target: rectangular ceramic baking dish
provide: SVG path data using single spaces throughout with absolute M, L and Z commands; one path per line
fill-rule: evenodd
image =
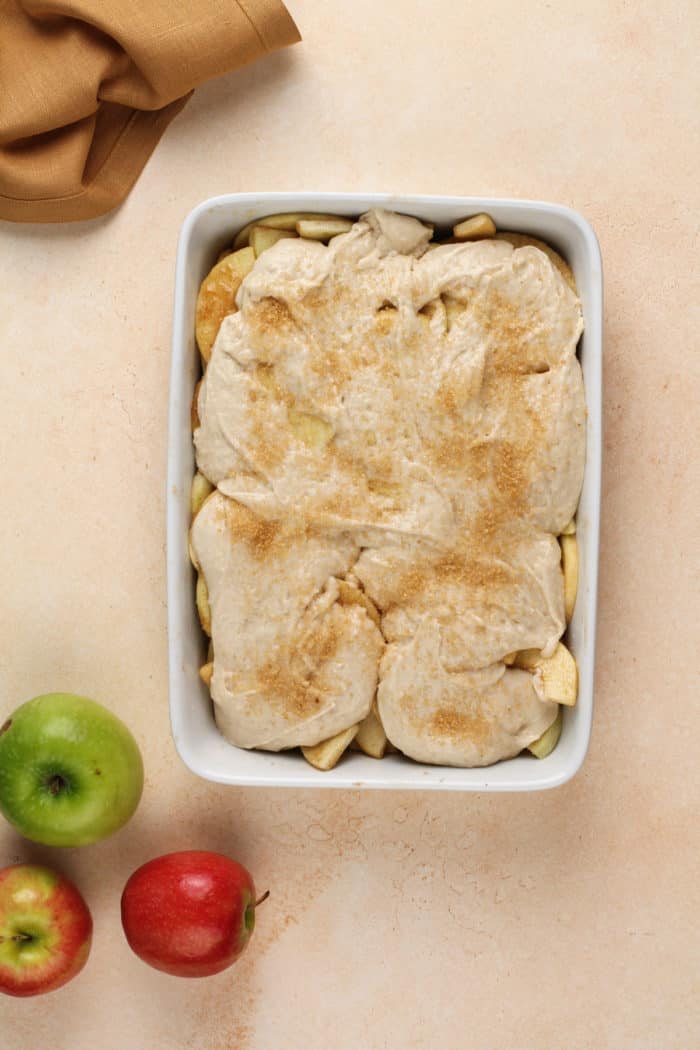
M 587 750 L 592 721 L 601 466 L 602 267 L 598 243 L 590 224 L 574 210 L 548 203 L 468 197 L 316 193 L 249 193 L 225 195 L 205 200 L 187 216 L 180 235 L 177 256 L 170 390 L 167 486 L 167 558 L 170 714 L 175 746 L 186 765 L 202 778 L 227 784 L 267 786 L 345 788 L 442 789 L 469 791 L 531 791 L 559 786 L 579 770 Z M 459 218 L 488 211 L 500 229 L 529 233 L 550 242 L 567 259 L 573 270 L 583 305 L 585 329 L 579 348 L 587 400 L 587 463 L 578 514 L 579 592 L 567 642 L 579 664 L 579 696 L 576 708 L 565 708 L 562 734 L 557 748 L 543 761 L 526 754 L 485 768 L 463 769 L 421 765 L 393 753 L 378 761 L 357 752 L 348 752 L 335 769 L 324 773 L 311 768 L 298 752 L 276 754 L 238 749 L 227 742 L 216 727 L 210 697 L 197 672 L 205 659 L 206 647 L 194 604 L 194 574 L 188 557 L 189 495 L 194 466 L 190 411 L 194 387 L 200 375 L 200 362 L 194 339 L 194 310 L 199 284 L 235 231 L 253 219 L 269 214 L 292 211 L 318 211 L 354 217 L 376 206 L 411 214 L 448 230 Z

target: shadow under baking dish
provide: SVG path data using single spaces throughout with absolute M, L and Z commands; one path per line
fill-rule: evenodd
M 578 771 L 587 751 L 592 721 L 601 472 L 602 266 L 598 243 L 592 228 L 580 214 L 565 207 L 548 203 L 474 197 L 394 196 L 386 194 L 262 193 L 225 195 L 201 202 L 185 219 L 178 244 L 170 386 L 167 485 L 167 559 L 170 711 L 173 736 L 179 755 L 191 770 L 207 780 L 238 785 L 341 788 L 445 789 L 467 791 L 535 791 L 562 785 Z M 554 751 L 542 761 L 524 754 L 488 767 L 467 769 L 422 765 L 394 753 L 377 761 L 357 752 L 347 752 L 337 767 L 327 772 L 316 771 L 296 752 L 271 753 L 239 749 L 228 743 L 216 728 L 210 697 L 198 674 L 206 648 L 194 604 L 194 575 L 188 555 L 189 491 L 195 468 L 190 419 L 191 400 L 199 374 L 199 358 L 194 339 L 194 312 L 198 287 L 218 252 L 243 225 L 260 216 L 289 211 L 316 211 L 356 217 L 374 206 L 410 214 L 447 229 L 463 217 L 481 212 L 490 213 L 500 229 L 532 234 L 554 245 L 572 266 L 582 303 L 585 328 L 579 347 L 587 405 L 587 460 L 577 519 L 579 554 L 579 585 L 576 606 L 566 639 L 579 667 L 579 697 L 575 708 L 564 708 L 562 737 Z

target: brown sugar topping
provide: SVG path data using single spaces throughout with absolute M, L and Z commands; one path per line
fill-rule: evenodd
M 284 656 L 266 661 L 258 670 L 255 677 L 256 688 L 273 708 L 284 713 L 287 717 L 300 719 L 308 717 L 318 710 L 321 703 L 321 694 L 308 679 L 303 678 L 293 672 L 287 662 Z
M 271 427 L 267 425 L 266 406 L 266 399 L 260 399 L 255 403 L 256 409 L 251 415 L 249 435 L 249 441 L 254 448 L 256 461 L 265 471 L 273 471 L 283 460 L 286 453 L 286 447 L 272 431 Z
M 421 714 L 426 704 L 421 699 L 420 703 L 414 695 L 404 693 L 400 699 L 400 706 L 407 716 L 420 728 L 425 727 L 438 736 L 451 738 L 458 742 L 465 739 L 478 743 L 486 741 L 490 733 L 490 726 L 487 718 L 474 712 L 478 709 L 478 696 L 472 694 L 470 698 L 473 711 L 471 713 L 452 706 L 442 705 L 436 708 L 427 719 Z
M 266 557 L 280 542 L 285 531 L 283 522 L 279 520 L 268 520 L 260 517 L 243 505 L 232 499 L 227 499 L 222 509 L 226 527 L 230 534 L 232 541 L 236 542 L 240 541 L 244 543 L 253 556 L 259 559 Z
M 255 674 L 256 687 L 270 705 L 290 719 L 301 719 L 310 716 L 318 710 L 323 700 L 323 692 L 316 683 L 318 673 L 335 654 L 341 639 L 336 624 L 328 616 L 321 624 L 319 630 L 307 636 L 293 654 L 293 661 L 287 653 L 266 661 Z M 300 669 L 296 670 L 297 663 L 302 665 Z
M 466 546 L 446 552 L 434 560 L 426 557 L 398 575 L 392 590 L 393 604 L 409 605 L 416 603 L 423 605 L 434 597 L 436 592 L 444 592 L 444 588 L 450 585 L 473 589 L 508 584 L 513 577 L 506 565 L 487 557 L 477 549 Z
M 475 742 L 485 741 L 488 736 L 490 728 L 487 719 L 459 711 L 454 708 L 440 707 L 434 713 L 430 719 L 429 724 L 430 728 L 442 737 L 449 737 L 459 739 L 466 738 Z
M 246 312 L 246 319 L 253 328 L 262 330 L 275 329 L 293 324 L 294 320 L 288 305 L 282 300 L 271 296 L 263 298 L 256 303 Z

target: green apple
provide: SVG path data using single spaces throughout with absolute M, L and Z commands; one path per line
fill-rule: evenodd
M 21 705 L 0 728 L 0 810 L 11 824 L 26 838 L 48 845 L 61 846 L 78 846 L 98 841 L 122 827 L 132 816 L 139 802 L 143 787 L 143 763 L 137 743 L 123 722 L 101 705 L 87 698 L 67 693 L 52 693 L 35 698 Z

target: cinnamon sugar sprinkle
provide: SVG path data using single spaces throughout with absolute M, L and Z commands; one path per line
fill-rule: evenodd
M 323 701 L 323 691 L 315 680 L 322 667 L 334 657 L 341 640 L 341 635 L 331 616 L 322 621 L 319 630 L 302 639 L 291 655 L 286 652 L 265 662 L 255 673 L 255 690 L 264 696 L 265 702 L 291 720 L 307 718 L 319 710 Z
M 443 737 L 450 737 L 465 738 L 477 742 L 486 741 L 490 729 L 488 719 L 475 715 L 471 715 L 451 707 L 440 707 L 434 713 L 429 721 L 430 728 Z
M 322 699 L 321 693 L 310 680 L 302 678 L 290 668 L 284 655 L 265 662 L 255 673 L 255 688 L 258 694 L 262 694 L 268 704 L 290 718 L 306 719 L 321 707 Z M 248 702 L 256 705 L 259 701 L 259 696 Z

